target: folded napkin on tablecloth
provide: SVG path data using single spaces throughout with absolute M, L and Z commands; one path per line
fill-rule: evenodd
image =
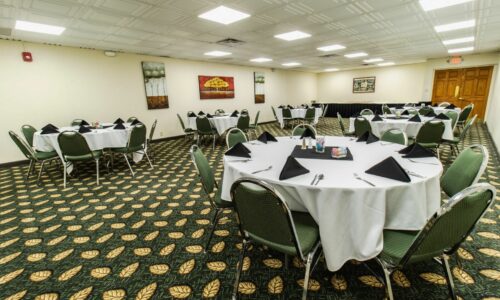
M 209 118 L 213 118 L 213 116 L 211 114 L 207 113 L 206 117 Z
M 230 156 L 235 156 L 240 157 L 251 158 L 250 153 L 252 152 L 240 142 L 236 144 L 231 148 L 225 152 L 225 155 Z
M 410 122 L 419 122 L 420 124 L 421 120 L 421 119 L 419 115 L 417 114 L 415 115 L 409 119 L 407 120 Z
M 306 128 L 302 134 L 300 138 L 301 139 L 306 138 L 304 137 L 309 137 L 313 139 L 317 138 L 316 137 L 314 131 L 312 130 L 308 127 L 306 127 Z
M 410 182 L 411 180 L 409 176 L 405 170 L 401 166 L 392 156 L 390 156 L 372 167 L 365 171 L 365 173 L 379 176 L 387 178 L 404 182 Z
M 51 124 L 48 124 L 41 129 L 41 133 L 42 135 L 47 134 L 52 134 L 59 133 L 58 128 Z
M 196 117 L 196 114 L 194 112 L 190 112 L 188 115 L 188 117 Z
M 402 115 L 409 115 L 409 114 L 408 110 L 404 110 L 401 114 Z
M 453 104 L 451 104 L 447 106 L 446 109 L 454 109 L 457 107 Z
M 239 112 L 235 111 L 229 116 L 232 117 L 238 117 L 238 113 Z
M 89 126 L 90 125 L 87 121 L 83 120 L 80 122 L 80 126 Z
M 403 158 L 412 158 L 431 157 L 435 157 L 434 153 L 428 149 L 416 143 L 413 144 L 399 151 L 400 154 L 403 154 Z
M 268 144 L 266 143 L 270 141 L 274 142 L 277 142 L 276 138 L 273 135 L 266 131 L 264 131 L 258 138 L 259 141 L 263 143 Z
M 424 116 L 429 117 L 436 117 L 436 115 L 434 111 L 435 110 L 432 110 L 430 111 Z
M 360 136 L 357 140 L 357 142 L 366 142 L 366 144 L 371 144 L 371 143 L 379 141 L 379 138 L 374 135 L 373 134 L 372 132 L 368 131 L 365 132 L 365 133 Z
M 113 129 L 119 130 L 123 130 L 125 129 L 125 125 L 124 127 L 123 123 L 119 123 L 115 125 Z
M 138 124 L 142 124 L 142 122 L 137 119 L 135 119 L 131 122 L 131 126 L 137 125 Z
M 301 175 L 309 173 L 310 171 L 301 165 L 294 157 L 290 156 L 289 156 L 280 174 L 279 179 L 280 180 L 284 180 L 295 177 Z
M 199 111 L 198 114 L 200 116 L 202 116 L 206 114 L 202 111 Z
M 91 132 L 91 128 L 90 130 L 89 128 L 82 125 L 79 128 L 78 132 L 83 134 L 86 133 Z
M 376 114 L 372 120 L 370 121 L 374 122 L 383 121 L 383 120 L 379 114 Z
M 435 118 L 435 119 L 444 120 L 450 120 L 450 118 L 446 115 L 443 113 L 438 114 Z
M 120 118 L 119 118 L 115 120 L 114 124 L 121 124 L 125 122 Z

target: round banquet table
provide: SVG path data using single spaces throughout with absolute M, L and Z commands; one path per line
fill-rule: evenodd
M 334 271 L 339 270 L 346 261 L 353 259 L 364 261 L 373 258 L 379 254 L 383 247 L 383 229 L 419 230 L 424 226 L 426 221 L 440 206 L 440 177 L 443 169 L 438 159 L 432 157 L 415 159 L 416 163 L 404 159 L 396 151 L 405 147 L 397 144 L 376 142 L 371 144 L 357 142 L 346 137 L 326 137 L 326 146 L 347 146 L 352 154 L 354 160 L 312 159 L 297 159 L 310 173 L 280 181 L 279 176 L 287 158 L 296 145 L 300 145 L 301 141 L 297 138 L 279 137 L 278 142 L 258 143 L 244 143 L 251 151 L 252 161 L 242 162 L 240 157 L 224 156 L 224 171 L 221 198 L 230 202 L 230 186 L 238 179 L 246 176 L 264 180 L 277 189 L 292 210 L 310 213 L 319 226 L 321 240 L 329 270 Z M 368 174 L 364 171 L 390 156 L 393 156 L 405 168 L 426 178 L 411 177 L 411 182 L 407 183 Z M 324 178 L 316 187 L 310 184 L 317 173 L 324 173 Z M 354 172 L 373 183 L 375 187 L 354 178 Z M 264 169 L 269 166 L 273 166 L 271 170 L 252 175 L 253 171 Z
M 303 108 L 293 108 L 295 109 L 290 109 L 292 118 L 304 118 L 306 113 L 307 109 Z M 281 127 L 282 128 L 284 127 L 284 123 L 282 113 L 283 108 L 276 108 L 276 116 Z M 314 124 L 317 124 L 320 117 L 322 113 L 322 109 L 318 107 L 315 110 Z
M 378 137 L 379 137 L 386 131 L 390 129 L 398 129 L 406 133 L 408 137 L 415 138 L 418 132 L 425 122 L 435 119 L 431 117 L 420 116 L 422 122 L 412 122 L 408 121 L 408 116 L 396 119 L 394 115 L 387 115 L 388 119 L 382 116 L 383 121 L 374 122 L 370 121 L 374 118 L 374 115 L 366 115 L 362 116 L 369 120 L 372 129 L 372 133 Z M 442 139 L 452 140 L 454 139 L 453 130 L 451 120 L 438 120 L 443 122 L 445 126 L 445 129 L 442 135 Z M 349 120 L 349 129 L 352 133 L 354 130 L 354 124 L 355 118 L 351 117 Z
M 238 121 L 239 117 L 232 117 L 229 115 L 226 115 L 222 116 L 213 116 L 212 118 L 208 118 L 212 126 L 216 129 L 218 134 L 221 135 L 227 130 L 236 126 Z M 188 128 L 195 130 L 197 129 L 196 121 L 196 117 L 188 117 Z
M 435 114 L 437 115 L 441 113 L 445 113 L 445 112 L 453 110 L 460 114 L 461 110 L 461 108 L 457 107 L 453 109 L 449 109 L 445 107 L 436 107 L 432 106 L 431 108 L 433 109 Z M 406 106 L 401 109 L 398 110 L 402 111 L 410 109 L 416 109 L 417 111 L 422 107 L 412 107 Z M 393 107 L 390 107 L 391 112 L 394 113 L 396 112 L 397 108 Z

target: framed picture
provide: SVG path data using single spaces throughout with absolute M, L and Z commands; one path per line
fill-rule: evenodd
M 375 83 L 376 77 L 363 77 L 359 78 L 354 78 L 353 81 L 353 93 L 374 93 L 375 91 Z
M 260 103 L 265 103 L 265 74 L 260 72 L 254 72 L 254 95 L 255 103 L 259 104 Z
M 225 99 L 234 98 L 235 94 L 234 87 L 234 77 L 214 76 L 202 76 L 198 76 L 199 83 L 199 87 L 200 99 Z
M 160 109 L 169 107 L 164 63 L 158 62 L 142 62 L 142 68 L 144 80 L 147 103 L 148 109 Z

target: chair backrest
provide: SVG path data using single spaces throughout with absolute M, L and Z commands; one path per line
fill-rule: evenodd
M 440 143 L 442 139 L 442 135 L 445 129 L 445 124 L 441 121 L 436 120 L 426 121 L 419 130 L 415 139 L 416 143 Z
M 460 135 L 460 140 L 464 140 L 469 131 L 471 127 L 474 123 L 477 118 L 477 114 L 475 115 L 467 121 Z
M 385 114 L 392 114 L 392 112 L 389 107 L 385 104 L 382 106 L 382 112 Z
M 494 202 L 496 195 L 496 190 L 492 185 L 485 183 L 479 183 L 467 188 L 456 194 L 433 215 L 416 237 L 408 250 L 401 260 L 397 265 L 402 266 L 409 263 L 430 259 L 444 253 L 449 254 L 453 254 L 472 231 L 478 221 L 486 211 Z
M 14 132 L 13 131 L 9 131 L 9 134 L 12 139 L 27 159 L 36 159 L 34 154 L 34 150 L 32 149 L 30 145 L 29 145 L 23 140 Z
M 315 116 L 316 110 L 315 108 L 307 108 L 305 115 L 305 119 L 308 120 L 314 120 Z
M 67 160 L 68 157 L 76 157 L 85 155 L 92 154 L 92 152 L 84 136 L 78 132 L 72 131 L 62 131 L 58 136 L 58 143 L 64 160 Z
M 149 142 L 151 142 L 154 136 L 155 129 L 157 125 L 157 120 L 156 118 L 152 125 L 150 130 L 149 137 Z
M 244 132 L 238 128 L 233 128 L 229 130 L 226 135 L 226 144 L 228 149 L 232 147 L 239 142 L 243 142 L 241 143 L 247 142 L 247 138 Z
M 181 116 L 177 113 L 177 116 L 181 125 L 182 129 L 184 130 L 186 129 L 185 126 L 184 122 Z
M 197 130 L 199 133 L 206 134 L 212 134 L 213 132 L 210 122 L 206 116 L 197 116 L 196 118 L 196 122 Z
M 30 147 L 33 147 L 33 143 L 34 135 L 37 130 L 33 126 L 26 124 L 21 127 L 21 130 L 27 142 Z
M 409 108 L 411 109 L 407 109 L 408 114 L 410 115 L 414 115 L 418 114 L 418 110 L 417 110 L 413 108 Z
M 254 120 L 254 127 L 257 127 L 258 123 L 259 116 L 260 114 L 260 109 L 259 112 L 258 110 Z
M 373 111 L 370 109 L 363 109 L 360 113 L 361 116 L 368 115 L 374 115 Z
M 299 124 L 301 125 L 297 125 L 292 131 L 292 136 L 301 136 L 308 127 L 313 132 L 316 137 L 317 135 L 316 129 L 312 126 L 308 124 Z
M 419 109 L 418 113 L 423 116 L 425 116 L 432 112 L 433 110 L 433 108 L 431 107 L 426 107 L 428 106 L 424 107 L 423 107 Z
M 241 111 L 241 115 L 242 114 L 248 115 L 249 113 L 248 109 L 242 109 Z
M 438 107 L 447 107 L 451 104 L 448 102 L 443 102 L 439 103 Z
M 130 116 L 127 120 L 127 123 L 130 123 L 136 120 L 138 120 L 138 118 L 133 116 L 131 118 Z
M 371 131 L 371 126 L 369 122 L 366 118 L 362 117 L 357 117 L 354 121 L 354 123 L 355 135 L 359 137 L 360 136 L 362 136 L 365 132 L 370 131 Z
M 71 122 L 71 126 L 80 126 L 83 120 L 84 119 L 75 119 Z
M 226 112 L 222 109 L 216 109 L 214 113 L 217 115 L 218 114 L 223 114 Z
M 209 194 L 213 192 L 216 185 L 214 174 L 212 168 L 211 168 L 207 159 L 204 155 L 201 149 L 196 145 L 192 145 L 190 151 L 192 161 L 200 177 L 201 182 L 204 189 L 207 194 Z
M 467 105 L 461 112 L 459 116 L 458 122 L 465 122 L 468 118 L 470 114 L 474 107 L 474 104 L 470 103 L 472 104 Z
M 452 129 L 454 129 L 457 123 L 459 115 L 457 111 L 453 110 L 448 110 L 443 113 L 451 119 L 452 126 Z
M 460 152 L 458 156 L 445 172 L 441 179 L 441 189 L 450 197 L 462 190 L 478 182 L 485 170 L 489 159 L 489 154 L 487 148 L 481 145 L 476 144 Z
M 323 105 L 322 108 L 322 115 L 323 119 L 325 117 L 328 110 L 329 105 L 327 104 L 325 105 Z
M 289 208 L 279 193 L 272 187 L 263 181 L 244 177 L 234 182 L 231 188 L 231 197 L 235 211 L 238 216 L 240 230 L 241 234 L 252 239 L 258 243 L 281 252 L 286 249 L 292 250 L 286 252 L 293 252 L 304 260 L 304 256 L 300 249 L 296 230 L 291 212 Z
M 236 127 L 244 131 L 249 129 L 250 119 L 249 115 L 247 114 L 242 114 L 238 119 Z
M 276 120 L 278 120 L 276 113 L 276 111 L 274 107 L 272 106 L 271 106 L 273 114 Z
M 395 143 L 403 145 L 407 145 L 408 141 L 408 140 L 407 136 L 405 132 L 399 129 L 390 129 L 384 132 L 379 140 L 383 141 Z
M 282 117 L 285 118 L 292 118 L 291 110 L 288 108 L 283 108 L 282 111 Z
M 147 130 L 145 125 L 143 123 L 139 123 L 133 126 L 132 125 L 132 129 L 130 133 L 128 144 L 127 143 L 128 148 L 134 148 L 142 146 L 146 141 L 146 134 Z
M 405 102 L 404 107 L 415 107 L 416 104 L 414 103 L 406 103 Z
M 346 133 L 345 128 L 341 114 L 338 111 L 337 113 L 337 117 L 340 128 L 343 135 L 345 136 Z

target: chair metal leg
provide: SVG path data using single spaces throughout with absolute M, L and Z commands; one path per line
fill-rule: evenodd
M 392 288 L 390 275 L 391 273 L 383 264 L 382 267 L 384 273 L 385 279 L 385 283 L 387 296 L 389 300 L 394 300 L 394 298 Z
M 132 168 L 130 163 L 126 154 L 123 154 L 127 163 L 128 166 L 130 170 L 133 177 L 135 176 L 135 175 Z
M 213 147 L 212 147 L 214 151 L 215 147 L 216 136 L 214 133 L 213 138 Z
M 233 290 L 232 300 L 236 300 L 238 297 L 238 290 L 241 273 L 243 266 L 243 262 L 246 250 L 249 242 L 248 241 L 244 239 L 242 243 L 242 251 L 241 251 L 237 267 L 237 271 L 234 285 Z
M 34 166 L 34 160 L 31 159 L 30 162 L 28 171 L 26 176 L 26 180 L 28 180 L 30 176 L 31 172 L 32 173 Z
M 99 184 L 99 175 L 100 177 L 99 170 L 99 159 L 96 159 L 96 181 L 98 186 Z
M 457 300 L 457 297 L 454 288 L 454 284 L 452 276 L 449 265 L 448 257 L 447 255 L 443 255 L 441 258 L 442 266 L 446 274 L 446 278 L 448 285 L 449 292 L 452 300 Z
M 208 250 L 209 245 L 210 247 L 210 243 L 214 233 L 215 229 L 216 228 L 219 216 L 222 211 L 222 209 L 216 209 L 216 211 L 212 220 L 212 227 L 207 241 L 204 249 L 205 254 Z
M 67 176 L 67 163 L 65 160 L 63 163 L 63 168 L 64 166 L 63 170 L 64 184 L 64 188 L 66 188 Z
M 45 162 L 46 161 L 42 161 L 41 164 L 37 180 L 37 184 L 41 183 L 40 182 L 41 174 L 42 174 Z
M 151 162 L 151 161 L 146 151 L 144 151 L 146 157 L 150 165 L 151 169 L 153 169 L 154 168 L 152 163 Z
M 309 281 L 311 266 L 313 260 L 314 254 L 314 252 L 310 252 L 307 257 L 305 273 L 303 287 L 302 300 L 306 300 L 307 298 L 307 294 Z

